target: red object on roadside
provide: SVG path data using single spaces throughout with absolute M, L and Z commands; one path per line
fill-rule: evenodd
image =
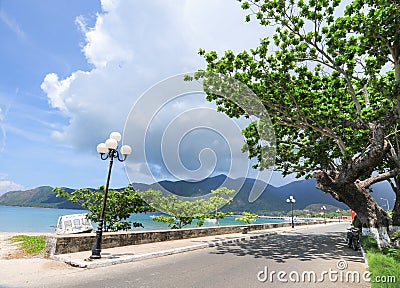
M 351 210 L 351 219 L 354 220 L 355 215 L 355 211 L 351 209 L 350 212 Z

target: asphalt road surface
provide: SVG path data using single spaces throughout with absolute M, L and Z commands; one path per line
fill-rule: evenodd
M 38 275 L 38 283 L 29 282 L 29 287 L 83 287 L 87 288 L 96 287 L 161 287 L 165 288 L 176 287 L 305 287 L 370 287 L 369 283 L 364 280 L 365 265 L 360 251 L 354 251 L 346 247 L 344 240 L 349 223 L 338 223 L 324 226 L 310 227 L 306 229 L 289 231 L 284 233 L 242 242 L 136 262 L 88 270 L 69 269 L 61 272 L 57 277 L 47 277 Z

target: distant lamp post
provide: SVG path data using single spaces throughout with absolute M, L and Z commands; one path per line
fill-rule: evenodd
M 339 212 L 340 213 L 341 212 L 339 208 L 338 210 L 337 208 L 336 213 L 338 213 L 338 219 L 340 223 L 341 221 Z
M 109 139 L 106 140 L 105 143 L 100 143 L 97 147 L 97 152 L 99 153 L 102 160 L 110 159 L 107 179 L 105 188 L 104 189 L 104 194 L 102 206 L 98 227 L 96 233 L 96 239 L 92 249 L 92 254 L 89 259 L 100 259 L 101 257 L 102 231 L 103 233 L 104 218 L 107 198 L 110 179 L 113 162 L 114 158 L 122 162 L 126 159 L 127 156 L 131 154 L 132 150 L 129 145 L 123 145 L 120 149 L 120 151 L 117 151 L 118 143 L 121 139 L 121 134 L 117 132 L 112 132 Z
M 321 208 L 322 211 L 323 209 L 324 223 L 325 225 L 326 223 L 326 213 L 325 215 L 326 210 L 326 206 L 324 204 Z
M 294 220 L 293 209 L 293 205 L 296 201 L 293 196 L 289 196 L 288 200 L 287 198 L 286 201 L 287 203 L 291 204 L 291 227 L 294 228 Z
M 380 197 L 382 198 L 379 199 L 384 200 L 386 200 L 387 209 L 385 210 L 388 211 L 389 209 L 389 203 L 388 199 Z

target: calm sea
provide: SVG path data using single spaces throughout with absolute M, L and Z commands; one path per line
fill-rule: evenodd
M 4 206 L 0 206 L 0 232 L 45 232 L 49 233 L 54 232 L 56 223 L 59 216 L 63 215 L 81 213 L 86 213 L 86 210 L 59 209 L 43 208 L 19 207 Z M 135 228 L 135 230 L 144 230 L 169 229 L 167 224 L 153 221 L 152 218 L 155 215 L 160 215 L 157 213 L 142 213 L 138 214 L 132 214 L 132 221 L 143 223 L 144 228 Z M 227 217 L 219 221 L 218 225 L 239 225 L 243 223 L 234 220 L 235 217 Z M 279 219 L 258 218 L 254 223 L 256 224 L 267 223 L 276 223 L 283 222 L 283 220 Z M 210 222 L 206 222 L 204 226 L 214 226 L 217 224 Z

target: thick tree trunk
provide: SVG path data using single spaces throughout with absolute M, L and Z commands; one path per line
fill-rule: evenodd
M 395 185 L 391 185 L 394 192 L 396 196 L 395 201 L 395 205 L 394 205 L 392 218 L 393 222 L 393 226 L 395 226 L 399 227 L 400 225 L 400 186 L 399 188 L 400 182 L 400 178 L 399 176 L 395 176 L 397 177 L 394 177 L 395 183 Z M 399 228 L 395 229 L 398 230 L 398 229 Z
M 393 221 L 393 225 L 396 226 L 400 226 L 400 196 L 399 189 L 397 189 L 395 204 L 394 206 L 392 219 Z
M 359 184 L 359 182 L 353 183 L 337 183 L 324 173 L 320 172 L 315 174 L 317 181 L 317 188 L 332 195 L 337 200 L 346 204 L 359 215 L 358 216 L 362 225 L 362 235 L 371 236 L 378 242 L 378 246 L 382 247 L 386 247 L 390 246 L 390 240 L 388 232 L 392 222 L 388 215 L 376 202 L 366 189 L 366 188 Z

